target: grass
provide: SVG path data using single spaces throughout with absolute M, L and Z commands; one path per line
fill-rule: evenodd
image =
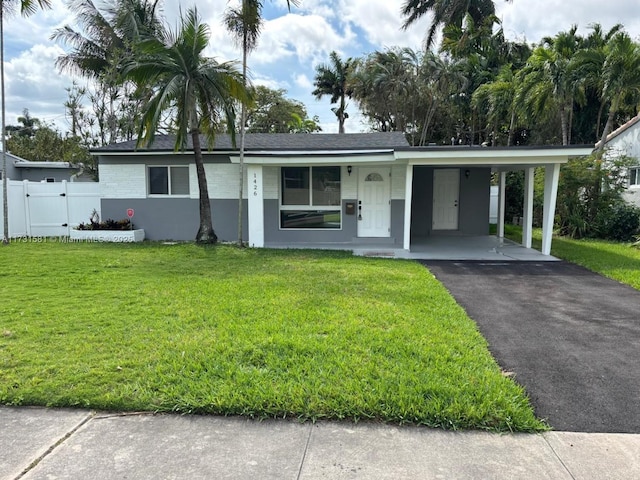
M 551 255 L 583 266 L 588 269 L 640 290 L 640 248 L 633 247 L 628 243 L 624 243 L 601 240 L 589 239 L 574 240 L 566 237 L 553 237 Z M 513 225 L 505 225 L 505 236 L 520 243 L 522 236 L 521 228 Z M 541 229 L 534 229 L 532 242 L 534 248 L 541 249 Z
M 0 250 L 0 403 L 14 405 L 76 406 L 96 409 L 162 411 L 307 419 L 369 419 L 455 429 L 467 428 L 503 431 L 536 431 L 548 428 L 535 417 L 523 389 L 501 373 L 476 327 L 438 281 L 423 266 L 407 261 L 357 258 L 343 252 L 293 251 L 156 244 L 125 244 L 14 243 Z

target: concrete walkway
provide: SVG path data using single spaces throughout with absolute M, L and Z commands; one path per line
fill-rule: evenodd
M 450 432 L 425 428 L 327 422 L 301 424 L 294 421 L 264 421 L 206 416 L 148 415 L 116 415 L 82 411 L 0 407 L 0 480 L 67 479 L 113 480 L 118 479 L 336 479 L 584 479 L 640 479 L 640 435 L 551 432 L 540 435 L 512 434 L 499 435 L 482 432 Z
M 567 262 L 428 262 L 423 262 L 446 287 L 474 320 L 489 344 L 489 349 L 503 369 L 513 373 L 517 382 L 526 388 L 538 417 L 545 418 L 554 429 L 568 431 L 614 433 L 640 433 L 640 291 Z

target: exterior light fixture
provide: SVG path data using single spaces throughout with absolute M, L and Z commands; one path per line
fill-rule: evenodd
M 348 165 L 347 168 L 348 175 L 350 176 L 352 172 L 352 166 L 350 165 Z
M 468 179 L 470 176 L 470 171 L 471 170 L 467 169 L 465 171 L 465 177 Z

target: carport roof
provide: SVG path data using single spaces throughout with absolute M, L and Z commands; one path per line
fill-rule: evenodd
M 536 146 L 514 147 L 492 147 L 456 146 L 438 147 L 434 146 L 428 147 L 412 147 L 395 149 L 395 159 L 406 160 L 409 164 L 418 165 L 455 165 L 492 167 L 498 169 L 507 167 L 512 168 L 516 166 L 528 167 L 555 163 L 566 163 L 570 158 L 588 155 L 594 150 L 593 145 L 574 145 L 570 146 Z

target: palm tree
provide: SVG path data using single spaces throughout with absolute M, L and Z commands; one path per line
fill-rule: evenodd
M 218 240 L 213 228 L 212 216 L 203 158 L 200 134 L 204 133 L 210 146 L 215 142 L 215 134 L 223 117 L 235 143 L 235 101 L 248 102 L 250 98 L 241 75 L 237 70 L 234 63 L 218 63 L 213 59 L 202 56 L 210 37 L 210 31 L 207 25 L 202 23 L 196 8 L 191 8 L 185 15 L 181 15 L 179 29 L 175 34 L 163 25 L 154 37 L 149 38 L 138 44 L 138 57 L 124 64 L 123 76 L 140 84 L 157 85 L 154 94 L 146 106 L 139 132 L 138 145 L 152 144 L 162 113 L 167 110 L 175 109 L 176 121 L 176 136 L 175 149 L 186 149 L 189 137 L 192 142 L 199 188 L 200 225 L 196 237 L 197 243 L 214 243 Z
M 343 61 L 339 56 L 337 52 L 333 51 L 330 54 L 330 63 L 316 66 L 316 74 L 314 83 L 315 89 L 312 93 L 318 101 L 325 95 L 329 95 L 331 104 L 337 103 L 340 105 L 332 109 L 338 120 L 340 134 L 345 133 L 344 124 L 348 115 L 346 111 L 346 98 L 352 96 L 352 91 L 348 85 L 348 81 L 354 67 L 355 63 L 353 59 L 349 58 Z
M 535 49 L 526 65 L 521 71 L 521 83 L 518 95 L 519 101 L 526 105 L 529 111 L 539 118 L 557 110 L 561 126 L 562 145 L 567 145 L 571 143 L 572 118 L 574 103 L 582 100 L 584 90 L 579 73 L 576 53 L 582 49 L 584 40 L 576 32 L 578 27 L 574 26 L 567 32 L 561 32 L 552 38 L 543 39 L 544 44 Z
M 242 74 L 246 83 L 247 73 L 247 60 L 249 52 L 256 49 L 262 23 L 262 13 L 263 3 L 259 0 L 241 0 L 241 6 L 229 8 L 225 14 L 224 23 L 236 41 L 242 48 L 243 55 L 242 60 Z M 238 237 L 237 242 L 238 246 L 243 246 L 243 231 L 242 227 L 243 207 L 244 165 L 246 122 L 247 112 L 244 103 L 241 108 L 239 167 L 239 194 L 238 217 Z M 292 3 L 298 6 L 298 0 L 286 0 L 289 10 Z
M 478 25 L 485 23 L 486 19 L 492 17 L 497 20 L 495 16 L 495 6 L 493 0 L 406 0 L 402 8 L 402 13 L 406 18 L 403 28 L 405 29 L 414 23 L 424 15 L 431 12 L 433 17 L 428 32 L 426 42 L 427 48 L 431 47 L 435 38 L 435 33 L 439 27 L 454 26 L 461 27 L 467 15 Z
M 516 122 L 518 115 L 517 102 L 515 102 L 517 86 L 517 78 L 510 64 L 503 67 L 495 80 L 491 82 L 484 83 L 475 90 L 472 96 L 472 105 L 476 108 L 486 107 L 488 122 L 492 131 L 491 139 L 493 147 L 497 145 L 498 123 L 502 120 L 508 118 L 509 120 L 507 146 L 513 145 Z
M 80 74 L 86 77 L 98 79 L 123 57 L 131 53 L 134 44 L 143 35 L 151 35 L 160 25 L 157 12 L 159 0 L 117 0 L 111 8 L 97 6 L 93 0 L 68 0 L 68 8 L 75 13 L 77 23 L 81 26 L 83 31 L 78 31 L 69 25 L 56 29 L 51 36 L 52 40 L 58 41 L 70 47 L 70 52 L 62 55 L 56 60 L 56 66 L 61 70 Z
M 625 106 L 637 106 L 640 98 L 640 45 L 634 42 L 626 32 L 620 31 L 613 35 L 602 50 L 589 50 L 580 53 L 578 60 L 581 66 L 587 66 L 587 70 L 591 72 L 587 79 L 600 88 L 600 96 L 603 102 L 609 105 L 607 119 L 597 150 L 598 159 L 602 157 L 605 146 L 606 139 L 613 129 L 615 117 Z
M 37 9 L 50 8 L 50 0 L 0 0 L 0 92 L 2 99 L 1 109 L 2 149 L 2 174 L 3 196 L 3 244 L 9 244 L 8 211 L 8 191 L 6 159 L 6 128 L 5 105 L 4 51 L 4 19 L 6 14 L 11 13 L 13 8 L 19 7 L 20 13 L 24 16 L 28 16 L 36 12 Z

